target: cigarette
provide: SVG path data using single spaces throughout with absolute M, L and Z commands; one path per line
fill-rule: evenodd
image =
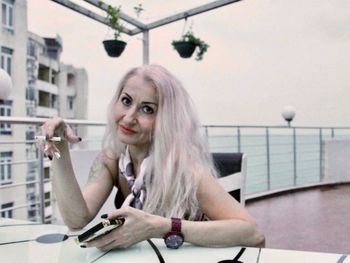
M 61 141 L 61 137 L 53 137 L 47 140 L 54 142 L 59 142 Z M 35 136 L 35 140 L 46 140 L 46 136 Z
M 58 159 L 60 159 L 61 156 L 59 152 L 54 152 L 55 157 Z

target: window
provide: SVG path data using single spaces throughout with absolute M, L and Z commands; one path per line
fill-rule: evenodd
M 25 132 L 27 142 L 28 141 L 34 140 L 35 136 L 35 131 L 31 130 Z
M 51 75 L 51 84 L 57 85 L 58 75 L 58 73 L 56 71 L 52 70 Z
M 12 152 L 0 152 L 0 184 L 11 184 L 12 182 L 12 164 L 10 164 L 12 161 Z
M 67 99 L 67 106 L 68 110 L 73 110 L 74 104 L 74 97 L 72 96 L 68 96 Z
M 39 100 L 38 105 L 44 107 L 50 107 L 50 94 L 47 92 L 39 90 Z
M 13 50 L 5 47 L 1 47 L 0 60 L 0 65 L 2 69 L 4 69 L 11 77 L 12 67 L 12 58 Z
M 28 40 L 27 49 L 27 54 L 32 57 L 36 57 L 35 58 L 37 57 L 37 53 L 38 53 L 37 47 L 35 43 L 32 39 L 30 39 Z
M 57 109 L 58 107 L 57 95 L 53 94 L 51 94 L 51 106 L 50 104 L 51 108 L 53 108 Z
M 35 88 L 31 86 L 28 86 L 26 89 L 26 100 L 33 101 L 35 100 Z
M 50 167 L 45 167 L 44 170 L 44 179 L 50 179 Z
M 11 116 L 12 101 L 8 100 L 0 100 L 0 116 Z M 0 135 L 11 135 L 12 133 L 11 124 L 5 123 L 0 123 Z
M 6 210 L 1 212 L 1 217 L 8 218 L 12 218 L 13 216 L 13 210 L 10 208 L 13 208 L 13 202 L 8 202 L 10 203 L 5 203 L 1 205 L 1 210 Z
M 67 78 L 67 86 L 69 87 L 74 86 L 76 82 L 75 75 L 71 73 L 68 73 Z
M 45 206 L 45 207 L 49 207 L 50 206 L 51 196 L 50 192 L 45 192 L 44 196 Z
M 4 27 L 6 29 L 11 32 L 15 31 L 14 30 L 14 0 L 2 0 L 2 24 Z

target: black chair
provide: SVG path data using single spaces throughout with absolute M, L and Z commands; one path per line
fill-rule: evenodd
M 244 196 L 247 161 L 246 155 L 242 153 L 212 153 L 214 164 L 217 169 L 219 173 L 219 177 L 218 179 L 220 183 L 228 193 L 244 206 L 245 204 L 245 200 Z

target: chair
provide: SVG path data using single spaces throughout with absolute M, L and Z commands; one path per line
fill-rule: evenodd
M 247 158 L 245 154 L 241 153 L 212 153 L 214 163 L 219 173 L 219 177 L 218 179 L 220 183 L 228 193 L 244 206 L 245 204 L 245 196 L 244 198 L 245 190 L 245 182 L 247 166 Z

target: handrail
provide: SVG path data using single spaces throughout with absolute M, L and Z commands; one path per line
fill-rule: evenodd
M 39 125 L 45 123 L 50 118 L 41 118 L 21 117 L 16 117 L 0 116 L 0 123 L 2 122 L 12 124 L 35 124 Z M 106 122 L 98 121 L 85 120 L 69 119 L 64 119 L 64 120 L 67 124 L 78 125 L 100 126 L 102 126 L 106 125 Z
M 227 125 L 213 125 L 203 124 L 202 127 L 205 128 L 259 128 L 263 129 L 265 128 L 286 129 L 290 129 L 294 128 L 299 129 L 330 129 L 331 131 L 334 129 L 349 129 L 350 131 L 350 126 L 292 126 L 290 127 L 286 125 L 238 125 L 240 124 L 232 125 L 233 124 Z M 42 124 L 51 118 L 42 118 L 22 117 L 18 117 L 0 116 L 0 123 L 2 122 L 12 124 Z M 78 125 L 82 125 L 103 126 L 107 123 L 103 121 L 93 120 L 71 119 L 63 119 L 67 124 Z
M 350 137 L 350 127 L 341 126 L 337 127 L 301 126 L 257 125 L 203 125 L 204 133 L 208 140 L 212 151 L 231 151 L 243 152 L 248 155 L 247 178 L 246 189 L 247 198 L 252 195 L 260 195 L 273 192 L 286 187 L 285 180 L 290 181 L 289 188 L 302 187 L 311 182 L 316 185 L 325 183 L 324 172 L 323 148 L 322 144 L 325 138 Z M 40 151 L 38 156 L 27 157 L 27 160 L 11 160 L 15 155 L 10 159 L 5 159 L 0 164 L 0 168 L 6 165 L 9 172 L 12 166 L 33 163 L 37 163 L 36 167 L 31 167 L 31 172 L 35 180 L 28 181 L 15 179 L 10 177 L 3 179 L 4 184 L 0 186 L 0 191 L 16 187 L 25 193 L 25 186 L 31 184 L 37 184 L 30 193 L 32 195 L 34 190 L 37 202 L 30 202 L 30 205 L 37 205 L 36 211 L 40 211 L 41 222 L 45 222 L 45 192 L 51 180 L 44 177 L 44 168 L 48 168 L 49 161 L 43 162 L 43 156 Z M 0 123 L 6 123 L 20 125 L 42 125 L 49 118 L 12 117 L 0 116 Z M 66 124 L 89 127 L 104 127 L 107 122 L 99 121 L 65 119 Z M 6 136 L 6 141 L 0 141 L 0 145 L 7 145 L 22 144 L 31 147 L 37 142 L 33 140 L 8 140 L 11 136 Z M 0 209 L 0 213 L 20 208 L 18 205 L 12 208 Z M 100 141 L 100 139 L 92 139 L 84 138 L 84 142 L 91 141 Z M 300 136 L 305 136 L 303 140 L 299 141 Z M 88 144 L 83 147 L 90 147 L 94 144 Z M 311 166 L 312 172 L 307 172 Z M 37 159 L 28 159 L 33 157 Z M 22 186 L 24 190 L 19 187 Z
M 30 181 L 26 181 L 21 183 L 10 184 L 0 185 L 0 190 L 2 189 L 18 187 L 18 186 L 22 186 L 32 184 L 37 184 L 41 182 L 40 180 L 34 180 Z M 53 181 L 50 179 L 45 179 L 44 182 L 45 183 Z

